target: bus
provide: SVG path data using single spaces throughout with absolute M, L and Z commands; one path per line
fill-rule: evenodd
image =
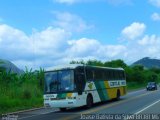
M 45 107 L 58 108 L 62 111 L 64 111 L 68 108 L 78 107 L 83 106 L 85 106 L 89 108 L 95 103 L 96 103 L 113 99 L 120 99 L 120 97 L 126 94 L 126 85 L 125 72 L 123 68 L 119 68 L 101 67 L 77 64 L 72 64 L 70 65 L 61 67 L 51 68 L 45 71 L 45 75 L 44 96 L 44 105 Z

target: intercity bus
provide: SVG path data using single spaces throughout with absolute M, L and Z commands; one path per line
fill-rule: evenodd
M 123 68 L 118 68 L 102 67 L 92 66 L 77 64 L 71 64 L 71 65 L 49 69 L 45 71 L 45 78 L 44 99 L 44 106 L 47 107 L 58 108 L 62 111 L 66 110 L 66 108 L 78 107 L 83 106 L 91 107 L 94 103 L 105 101 L 113 99 L 119 99 L 121 95 L 122 96 L 126 94 L 126 87 L 125 72 Z

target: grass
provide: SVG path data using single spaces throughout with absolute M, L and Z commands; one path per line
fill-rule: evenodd
M 38 107 L 44 106 L 43 105 L 43 99 L 42 92 L 41 92 L 38 90 L 32 91 L 35 89 L 27 88 L 29 89 L 25 89 L 21 91 L 15 92 L 18 90 L 13 91 L 9 91 L 15 89 L 11 89 L 7 92 L 4 93 L 0 95 L 0 114 L 4 114 L 5 113 L 17 111 L 27 109 Z
M 130 83 L 127 83 L 127 90 L 130 91 L 137 90 L 138 89 L 142 89 L 146 87 L 146 84 L 141 84 L 134 82 Z
M 24 110 L 37 107 L 41 107 L 43 102 L 43 100 L 38 98 L 26 99 L 25 100 L 21 99 L 21 100 L 17 98 L 18 99 L 11 99 L 13 100 L 7 99 L 1 99 L 0 102 L 1 109 L 0 110 L 0 114 L 5 114 L 10 112 L 21 111 L 19 110 Z
M 15 74 L 11 73 L 6 73 L 5 71 L 1 72 L 0 73 L 0 115 L 3 114 L 10 112 L 11 112 L 28 109 L 32 108 L 39 107 L 43 106 L 43 84 L 42 82 L 44 73 L 42 70 L 34 74 L 33 72 L 29 71 L 29 72 L 27 71 L 22 75 L 19 76 Z

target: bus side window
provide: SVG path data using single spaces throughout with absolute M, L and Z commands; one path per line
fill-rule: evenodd
M 109 71 L 107 70 L 106 69 L 104 75 L 105 73 L 105 80 L 110 80 L 109 77 Z
M 122 76 L 122 80 L 124 80 L 126 76 L 125 75 L 124 71 L 121 72 Z
M 113 70 L 113 80 L 116 80 L 116 72 L 117 71 Z
M 110 75 L 110 80 L 113 80 L 113 70 L 111 70 L 109 71 Z
M 123 80 L 127 78 L 126 77 L 124 70 L 123 73 Z
M 119 77 L 121 81 L 123 77 L 122 72 L 123 71 L 119 71 Z
M 102 70 L 102 78 L 103 80 L 107 80 L 106 77 L 105 72 L 106 71 Z
M 103 80 L 103 77 L 102 70 L 98 69 L 96 70 L 94 70 L 95 75 L 94 79 L 97 80 Z
M 119 80 L 121 80 L 121 74 L 120 76 L 121 72 L 122 71 L 117 71 L 118 79 Z
M 88 68 L 86 68 L 86 75 L 87 81 L 93 81 L 94 77 L 94 74 L 92 70 Z
M 120 76 L 121 72 L 118 70 L 116 70 L 116 80 L 121 80 L 121 74 Z
M 122 80 L 123 76 L 122 77 L 122 72 L 120 70 L 120 80 Z

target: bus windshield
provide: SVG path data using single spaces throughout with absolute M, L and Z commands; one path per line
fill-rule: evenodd
M 73 70 L 59 70 L 61 71 L 46 72 L 45 75 L 45 93 L 56 92 L 69 91 L 73 91 L 75 89 L 74 80 L 74 74 Z

